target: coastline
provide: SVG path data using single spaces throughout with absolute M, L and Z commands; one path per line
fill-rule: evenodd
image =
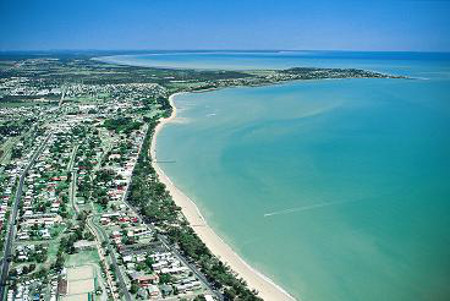
M 150 147 L 150 152 L 152 159 L 152 164 L 161 182 L 165 184 L 167 189 L 172 197 L 177 206 L 181 207 L 182 212 L 195 232 L 210 250 L 217 257 L 231 268 L 236 273 L 247 282 L 249 288 L 257 290 L 260 297 L 267 301 L 275 300 L 279 301 L 290 300 L 297 300 L 265 275 L 253 268 L 238 255 L 207 223 L 196 204 L 178 188 L 174 185 L 170 179 L 156 162 L 157 156 L 156 150 L 157 136 L 165 124 L 172 122 L 176 117 L 176 108 L 173 100 L 176 96 L 187 92 L 182 92 L 170 95 L 169 100 L 172 110 L 171 116 L 161 119 L 155 128 Z

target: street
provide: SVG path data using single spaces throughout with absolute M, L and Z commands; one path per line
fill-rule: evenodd
M 19 208 L 20 201 L 22 196 L 22 190 L 25 178 L 29 169 L 32 167 L 36 159 L 44 148 L 52 133 L 49 133 L 39 147 L 34 153 L 28 164 L 21 174 L 19 182 L 16 191 L 14 203 L 11 214 L 9 222 L 9 227 L 5 243 L 4 260 L 1 261 L 0 276 L 0 297 L 2 300 L 6 290 L 6 282 L 9 272 L 10 265 L 12 253 L 12 245 L 14 241 L 16 233 L 17 227 L 17 216 Z

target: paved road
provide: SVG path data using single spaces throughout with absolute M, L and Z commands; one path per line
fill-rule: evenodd
M 172 251 L 178 259 L 186 265 L 199 279 L 203 283 L 220 301 L 224 300 L 223 295 L 212 287 L 209 282 L 206 278 L 203 273 L 198 270 L 197 267 L 187 262 L 185 258 L 173 247 L 169 244 L 168 239 L 161 235 L 158 235 L 158 239 L 164 244 L 166 248 Z M 132 183 L 132 175 L 128 180 L 128 182 L 122 201 L 139 219 L 140 223 L 145 224 L 151 231 L 155 232 L 154 226 L 151 224 L 146 222 L 139 212 L 126 200 L 130 192 L 130 188 Z M 138 158 L 142 150 L 141 146 L 138 153 Z M 144 137 L 146 136 L 148 128 L 146 128 Z
M 124 296 L 127 301 L 131 301 L 131 296 L 127 288 L 115 256 L 115 252 L 109 242 L 109 239 L 103 228 L 95 222 L 95 216 L 90 216 L 88 219 L 88 224 L 99 234 L 100 234 L 104 241 L 108 242 L 109 255 L 112 263 L 116 271 L 118 277 L 120 288 L 124 294 Z M 204 275 L 193 265 L 188 262 L 175 248 L 171 246 L 167 239 L 163 235 L 158 235 L 159 240 L 164 244 L 166 248 L 172 251 L 176 257 L 188 267 L 198 278 L 220 301 L 224 301 L 223 295 L 212 287 Z M 146 223 L 142 216 L 135 209 L 132 205 L 127 202 L 127 198 L 130 191 L 132 177 L 130 177 L 127 182 L 128 182 L 125 192 L 123 196 L 122 201 L 139 219 L 141 223 L 146 225 L 150 229 L 154 232 L 155 230 L 153 225 Z M 137 156 L 139 156 L 141 149 L 140 149 Z
M 58 106 L 59 104 L 59 108 L 60 107 L 63 105 L 65 97 L 66 91 L 65 87 L 63 85 L 62 90 L 62 92 L 60 100 Z
M 75 193 L 76 193 L 75 188 L 76 186 L 77 172 L 76 170 L 72 170 L 71 175 L 71 181 L 69 193 L 69 197 L 71 205 L 75 213 L 78 214 L 79 212 L 78 205 L 77 207 L 76 201 L 76 197 Z
M 74 166 L 76 156 L 78 148 L 79 148 L 79 144 L 75 145 L 72 151 L 70 161 L 68 165 L 67 170 L 68 172 L 72 171 L 72 170 Z
M 76 145 L 72 153 L 71 163 L 69 165 L 69 169 L 72 175 L 72 179 L 69 192 L 70 196 L 70 202 L 75 213 L 79 215 L 80 211 L 76 203 L 76 188 L 77 170 L 73 168 L 75 163 L 75 159 L 76 155 L 79 145 Z M 93 220 L 93 216 L 89 216 L 87 222 L 89 228 L 96 232 L 96 237 L 101 237 L 100 245 L 98 250 L 100 257 L 104 256 L 100 254 L 101 250 L 101 245 L 102 241 L 108 241 L 108 237 L 104 232 L 102 228 L 95 224 Z M 131 296 L 130 296 L 122 277 L 122 275 L 119 275 L 119 283 L 120 287 L 124 294 L 126 300 L 131 301 Z M 112 261 L 115 266 L 116 270 L 120 272 L 121 271 L 116 269 L 118 269 L 117 264 L 114 257 Z M 113 290 L 112 293 L 115 300 L 116 298 Z M 112 290 L 113 288 L 112 283 L 111 281 L 110 285 Z M 108 245 L 109 249 L 111 247 Z
M 12 245 L 14 241 L 17 229 L 17 216 L 19 208 L 20 201 L 22 196 L 22 192 L 24 181 L 28 171 L 33 165 L 35 161 L 44 148 L 50 137 L 52 133 L 49 133 L 36 151 L 35 151 L 28 164 L 21 174 L 19 182 L 17 187 L 15 196 L 15 200 L 10 217 L 9 223 L 9 227 L 5 243 L 4 260 L 0 263 L 2 263 L 0 270 L 0 300 L 3 300 L 6 290 L 6 282 L 9 272 L 11 262 L 12 250 Z
M 96 242 L 99 256 L 101 261 L 104 265 L 104 266 L 107 270 L 105 272 L 107 279 L 108 284 L 111 290 L 111 294 L 114 300 L 118 300 L 118 297 L 115 288 L 116 288 L 110 272 L 108 266 L 108 264 L 105 257 L 105 253 L 103 250 L 102 245 L 101 245 L 103 240 L 101 236 L 101 232 L 95 227 L 92 220 L 92 216 L 89 216 L 87 222 L 87 226 L 91 232 L 95 237 Z
M 75 196 L 77 174 L 77 170 L 75 169 L 74 168 L 76 156 L 79 147 L 78 143 L 73 149 L 71 156 L 71 158 L 68 166 L 67 171 L 71 172 L 71 182 L 69 190 L 69 199 L 72 207 L 75 213 L 79 214 L 78 206 L 76 205 Z
M 178 259 L 191 269 L 191 270 L 216 297 L 221 301 L 225 300 L 224 299 L 223 295 L 212 287 L 209 282 L 203 274 L 193 265 L 188 262 L 187 261 L 184 256 L 179 253 L 176 249 L 171 246 L 166 237 L 162 236 L 163 235 L 158 235 L 158 239 L 168 248 L 175 254 Z
M 158 234 L 157 236 L 160 241 L 165 245 L 165 247 L 172 251 L 176 257 L 188 267 L 198 278 L 220 301 L 223 301 L 224 299 L 223 295 L 218 291 L 214 289 L 204 275 L 204 274 L 199 271 L 196 266 L 193 265 L 188 262 L 187 261 L 184 256 L 179 253 L 174 247 L 172 247 L 167 238 L 162 235 Z M 140 222 L 146 225 L 150 229 L 155 232 L 154 226 L 146 222 L 139 212 L 136 211 L 135 208 L 124 199 L 123 201 L 127 206 L 130 210 L 134 212 L 134 214 L 138 216 Z
M 124 279 L 119 266 L 116 259 L 114 250 L 113 250 L 109 241 L 108 235 L 107 235 L 102 227 L 98 225 L 95 221 L 96 216 L 90 216 L 88 219 L 88 223 L 102 238 L 102 240 L 107 242 L 107 247 L 109 251 L 109 256 L 116 272 L 117 279 L 120 287 L 120 289 L 123 293 L 123 295 L 127 301 L 131 301 L 133 299 L 132 298 L 127 288 L 126 283 Z

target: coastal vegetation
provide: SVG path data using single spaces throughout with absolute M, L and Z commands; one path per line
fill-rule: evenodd
M 117 117 L 119 118 L 105 120 L 104 125 L 108 130 L 113 130 L 117 133 L 129 133 L 132 131 L 140 128 L 142 124 L 140 122 L 132 120 L 132 118 L 128 117 Z
M 251 291 L 247 286 L 244 280 L 237 278 L 230 268 L 221 262 L 218 258 L 214 256 L 200 239 L 183 217 L 180 209 L 174 202 L 165 188 L 164 184 L 158 181 L 157 174 L 151 163 L 152 159 L 149 154 L 150 143 L 156 126 L 158 121 L 156 119 L 148 122 L 149 130 L 145 138 L 139 158 L 133 174 L 131 189 L 129 199 L 130 203 L 138 209 L 148 223 L 154 224 L 160 232 L 167 236 L 171 243 L 178 245 L 184 255 L 191 261 L 200 265 L 202 271 L 215 288 L 222 291 L 226 300 L 261 300 L 255 291 Z
M 51 127 L 57 132 L 48 149 L 48 162 L 41 162 L 47 170 L 35 170 L 39 181 L 30 180 L 30 191 L 37 196 L 44 188 L 56 196 L 52 203 L 47 197 L 31 208 L 31 212 L 47 213 L 53 205 L 54 214 L 67 222 L 67 227 L 42 232 L 57 242 L 39 256 L 29 255 L 36 267 L 31 265 L 25 270 L 33 275 L 43 273 L 39 265 L 46 264 L 56 276 L 80 250 L 96 241 L 106 256 L 125 259 L 126 249 L 140 244 L 137 238 L 128 237 L 127 227 L 137 230 L 143 224 L 122 202 L 126 200 L 145 223 L 149 233 L 147 253 L 162 249 L 154 245 L 162 245 L 177 256 L 199 280 L 199 285 L 220 300 L 261 300 L 257 292 L 252 290 L 232 269 L 213 254 L 192 228 L 162 182 L 153 166 L 150 151 L 152 138 L 161 119 L 171 116 L 172 110 L 168 95 L 179 92 L 206 91 L 210 89 L 240 86 L 259 86 L 295 80 L 306 80 L 328 78 L 384 78 L 390 75 L 355 69 L 312 68 L 294 68 L 285 70 L 219 71 L 179 70 L 113 65 L 94 60 L 95 53 L 73 54 L 37 54 L 33 56 L 3 57 L 11 63 L 0 64 L 0 82 L 4 84 L 0 90 L 0 107 L 5 117 L 0 123 L 0 130 L 5 136 L 0 153 L 2 161 L 19 161 L 29 152 L 36 137 L 43 137 Z M 110 265 L 107 260 L 100 263 L 108 282 L 114 282 L 118 292 L 125 296 L 130 293 L 136 295 L 143 292 L 133 277 L 128 290 L 120 272 L 124 268 L 134 270 L 132 265 L 122 267 L 113 260 Z M 134 272 L 156 272 L 152 258 L 144 264 L 138 263 Z M 160 284 L 173 284 L 173 275 L 159 271 Z M 21 236 L 32 240 L 41 229 L 31 228 Z M 106 233 L 102 227 L 112 229 L 111 224 L 121 221 L 117 230 Z M 29 107 L 11 106 L 12 99 L 27 103 Z M 25 217 L 24 206 L 20 205 L 19 213 Z M 0 240 L 3 244 L 6 233 L 3 229 Z M 9 190 L 14 191 L 15 183 L 9 182 Z M 178 288 L 174 286 L 173 294 L 178 294 Z M 18 145 L 17 136 L 24 142 Z M 110 241 L 114 237 L 114 249 Z M 6 248 L 10 253 L 11 243 Z M 48 189 L 46 183 L 53 183 Z M 195 300 L 202 300 L 202 295 Z

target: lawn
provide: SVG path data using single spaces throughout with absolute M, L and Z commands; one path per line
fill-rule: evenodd
M 84 265 L 88 263 L 93 263 L 97 264 L 100 260 L 98 253 L 96 249 L 92 250 L 90 250 L 82 251 L 78 253 L 72 254 L 68 256 L 65 264 L 67 267 L 72 266 L 80 266 Z

